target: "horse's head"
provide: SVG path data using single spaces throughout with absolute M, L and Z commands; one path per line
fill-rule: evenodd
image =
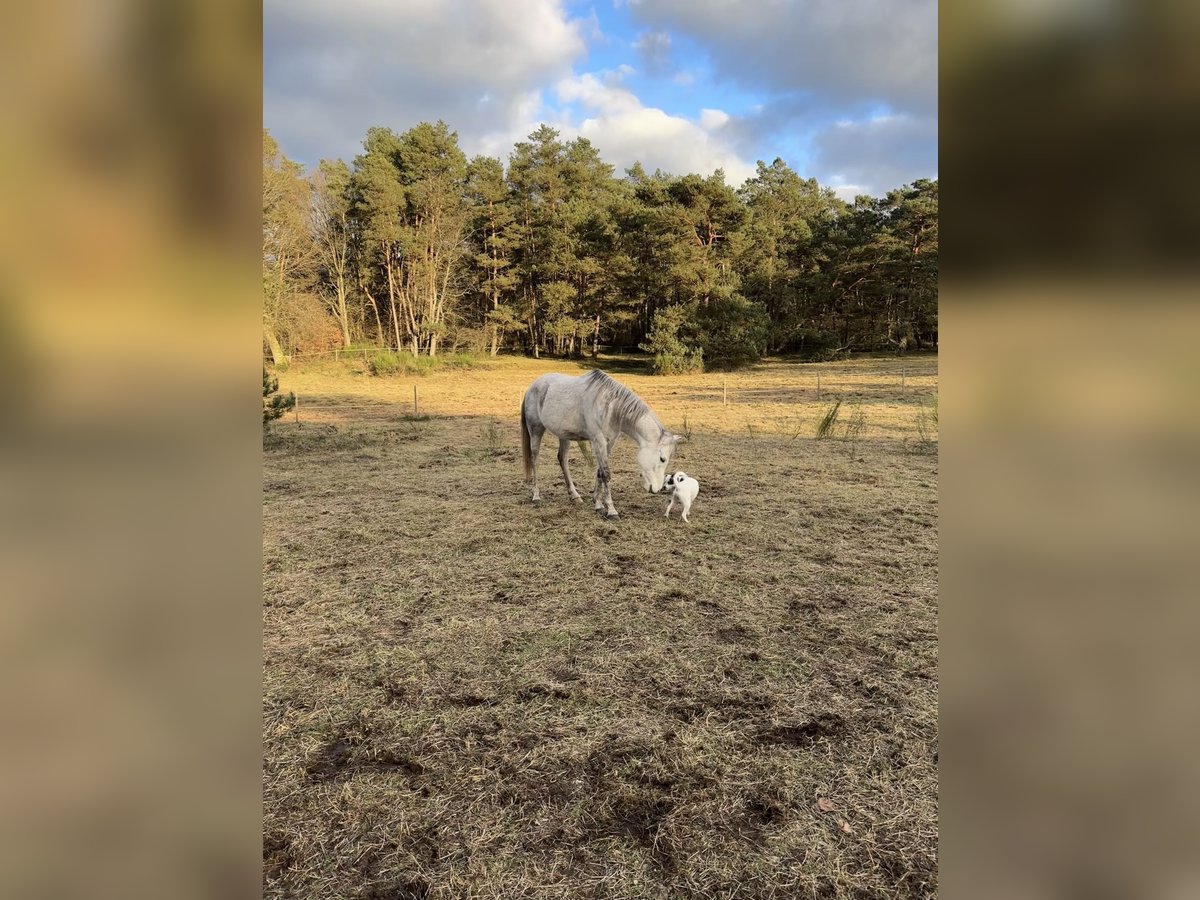
M 659 441 L 647 443 L 638 450 L 637 460 L 644 487 L 648 492 L 659 493 L 663 488 L 667 467 L 678 443 L 685 439 L 681 436 L 665 432 Z

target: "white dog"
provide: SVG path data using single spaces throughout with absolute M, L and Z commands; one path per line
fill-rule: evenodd
M 665 515 L 668 518 L 674 503 L 678 498 L 683 507 L 681 517 L 682 521 L 687 522 L 690 509 L 692 504 L 699 492 L 699 482 L 682 471 L 678 471 L 665 480 L 664 487 L 673 491 Z

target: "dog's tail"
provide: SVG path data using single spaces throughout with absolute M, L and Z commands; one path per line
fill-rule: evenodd
M 526 482 L 531 481 L 533 476 L 533 469 L 532 454 L 529 431 L 527 425 L 525 406 L 525 400 L 523 397 L 521 408 L 520 417 L 522 452 Z

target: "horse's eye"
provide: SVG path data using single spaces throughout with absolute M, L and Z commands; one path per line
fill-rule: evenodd
M 665 464 L 666 463 L 666 459 L 664 457 L 660 456 L 660 462 Z

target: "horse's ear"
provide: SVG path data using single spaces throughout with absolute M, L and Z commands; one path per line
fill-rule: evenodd
M 686 441 L 686 437 L 678 434 L 673 434 L 672 439 L 673 443 L 677 444 Z

